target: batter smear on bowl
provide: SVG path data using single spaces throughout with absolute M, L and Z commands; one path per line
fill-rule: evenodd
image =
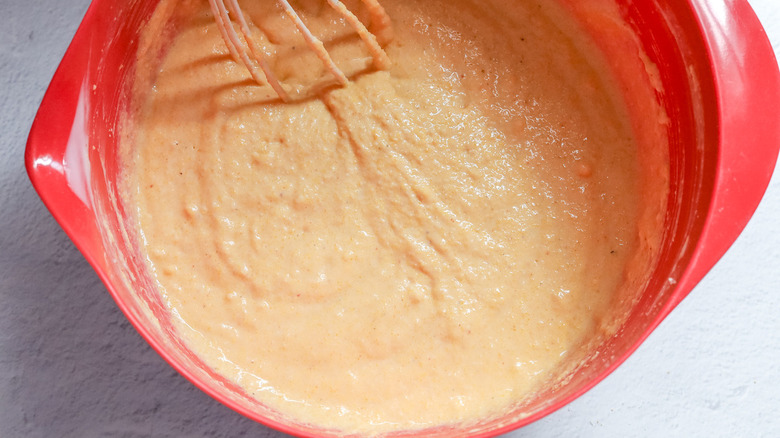
M 384 48 L 393 64 L 377 72 L 365 45 L 339 15 L 321 1 L 296 1 L 296 9 L 351 81 L 338 87 L 274 1 L 241 1 L 277 77 L 297 92 L 295 101 L 284 104 L 271 87 L 259 84 L 229 55 L 206 1 L 161 2 L 156 19 L 145 32 L 149 41 L 172 35 L 163 50 L 139 54 L 139 75 L 150 79 L 150 87 L 136 87 L 136 105 L 125 150 L 124 194 L 133 207 L 139 244 L 182 338 L 209 365 L 241 386 L 247 393 L 296 421 L 333 429 L 370 434 L 479 421 L 501 415 L 559 377 L 568 359 L 578 357 L 617 317 L 617 296 L 639 244 L 639 163 L 628 111 L 604 58 L 554 1 L 382 0 L 395 29 L 395 39 Z M 345 3 L 363 20 L 371 19 L 358 1 Z

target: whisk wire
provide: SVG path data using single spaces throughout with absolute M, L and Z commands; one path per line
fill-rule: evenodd
M 363 23 L 339 0 L 327 0 L 329 4 L 341 14 L 344 18 L 354 29 L 367 46 L 373 58 L 375 67 L 379 69 L 384 69 L 388 68 L 390 64 L 390 60 L 387 54 L 378 43 L 376 36 L 369 32 Z
M 254 80 L 260 84 L 262 84 L 266 81 L 260 76 L 256 66 L 254 65 L 238 35 L 232 25 L 230 20 L 228 11 L 223 1 L 219 0 L 209 0 L 216 20 L 226 44 L 230 50 L 231 45 L 241 62 L 246 66 Z M 284 98 L 281 94 L 280 96 L 284 101 Z M 230 54 L 233 55 L 233 50 Z
M 247 21 L 238 4 L 238 0 L 228 0 L 228 4 L 230 11 L 236 18 L 239 24 L 240 29 L 254 59 L 258 64 L 262 70 L 268 83 L 285 103 L 289 100 L 289 96 L 269 66 L 255 40 L 251 35 L 251 31 Z
M 315 52 L 317 56 L 334 76 L 341 85 L 346 85 L 348 80 L 342 71 L 336 65 L 325 48 L 323 43 L 317 37 L 313 35 L 303 22 L 300 17 L 287 0 L 278 0 L 284 11 L 293 22 L 308 44 Z

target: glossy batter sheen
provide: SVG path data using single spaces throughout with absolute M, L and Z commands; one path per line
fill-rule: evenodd
M 497 415 L 523 400 L 556 375 L 556 368 L 593 336 L 605 322 L 637 237 L 636 149 L 625 108 L 598 55 L 549 1 L 517 1 L 506 11 L 497 6 L 509 2 L 382 0 L 395 26 L 395 40 L 386 48 L 394 64 L 389 71 L 371 71 L 364 47 L 321 1 L 300 2 L 295 5 L 353 79 L 346 88 L 328 88 L 327 74 L 295 36 L 294 27 L 268 2 L 241 2 L 246 11 L 271 38 L 266 42 L 274 69 L 288 85 L 312 85 L 309 97 L 287 105 L 275 100 L 271 88 L 254 85 L 244 68 L 230 59 L 204 1 L 181 2 L 176 35 L 159 68 L 154 87 L 143 96 L 127 171 L 127 198 L 134 202 L 141 245 L 165 300 L 192 350 L 259 400 L 300 421 L 346 430 L 370 433 L 476 420 Z

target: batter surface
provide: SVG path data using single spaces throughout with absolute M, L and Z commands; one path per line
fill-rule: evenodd
M 588 341 L 606 320 L 637 238 L 636 148 L 625 107 L 597 52 L 550 1 L 518 0 L 507 11 L 496 6 L 507 2 L 381 0 L 394 22 L 395 38 L 387 49 L 394 66 L 379 73 L 354 60 L 368 57 L 359 41 L 322 1 L 297 2 L 296 6 L 312 29 L 353 76 L 347 88 L 329 88 L 326 80 L 306 98 L 287 105 L 276 100 L 272 90 L 253 83 L 243 67 L 230 60 L 205 1 L 179 1 L 175 37 L 161 62 L 153 88 L 143 95 L 126 172 L 126 198 L 134 204 L 142 249 L 180 331 L 195 352 L 258 399 L 300 421 L 346 430 L 371 433 L 477 420 L 502 413 L 555 377 L 559 365 Z M 265 40 L 274 69 L 287 84 L 317 84 L 326 74 L 271 2 L 245 1 L 242 6 L 269 38 Z M 361 15 L 360 2 L 349 5 Z

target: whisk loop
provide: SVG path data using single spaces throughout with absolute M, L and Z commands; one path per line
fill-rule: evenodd
M 261 85 L 269 84 L 284 103 L 292 99 L 270 67 L 261 48 L 251 33 L 250 23 L 241 9 L 237 0 L 208 0 L 220 33 L 233 59 L 247 68 L 254 81 Z M 328 4 L 341 15 L 354 30 L 367 47 L 372 58 L 374 67 L 378 69 L 387 69 L 390 65 L 390 59 L 382 47 L 393 38 L 391 20 L 378 0 L 362 0 L 371 19 L 371 31 L 339 0 L 327 0 Z M 346 85 L 349 80 L 342 70 L 337 66 L 321 41 L 310 31 L 288 0 L 277 0 L 283 11 L 291 20 L 306 42 L 307 46 L 314 51 L 317 57 L 341 86 Z M 243 39 L 239 35 L 232 24 L 231 17 L 235 21 Z

